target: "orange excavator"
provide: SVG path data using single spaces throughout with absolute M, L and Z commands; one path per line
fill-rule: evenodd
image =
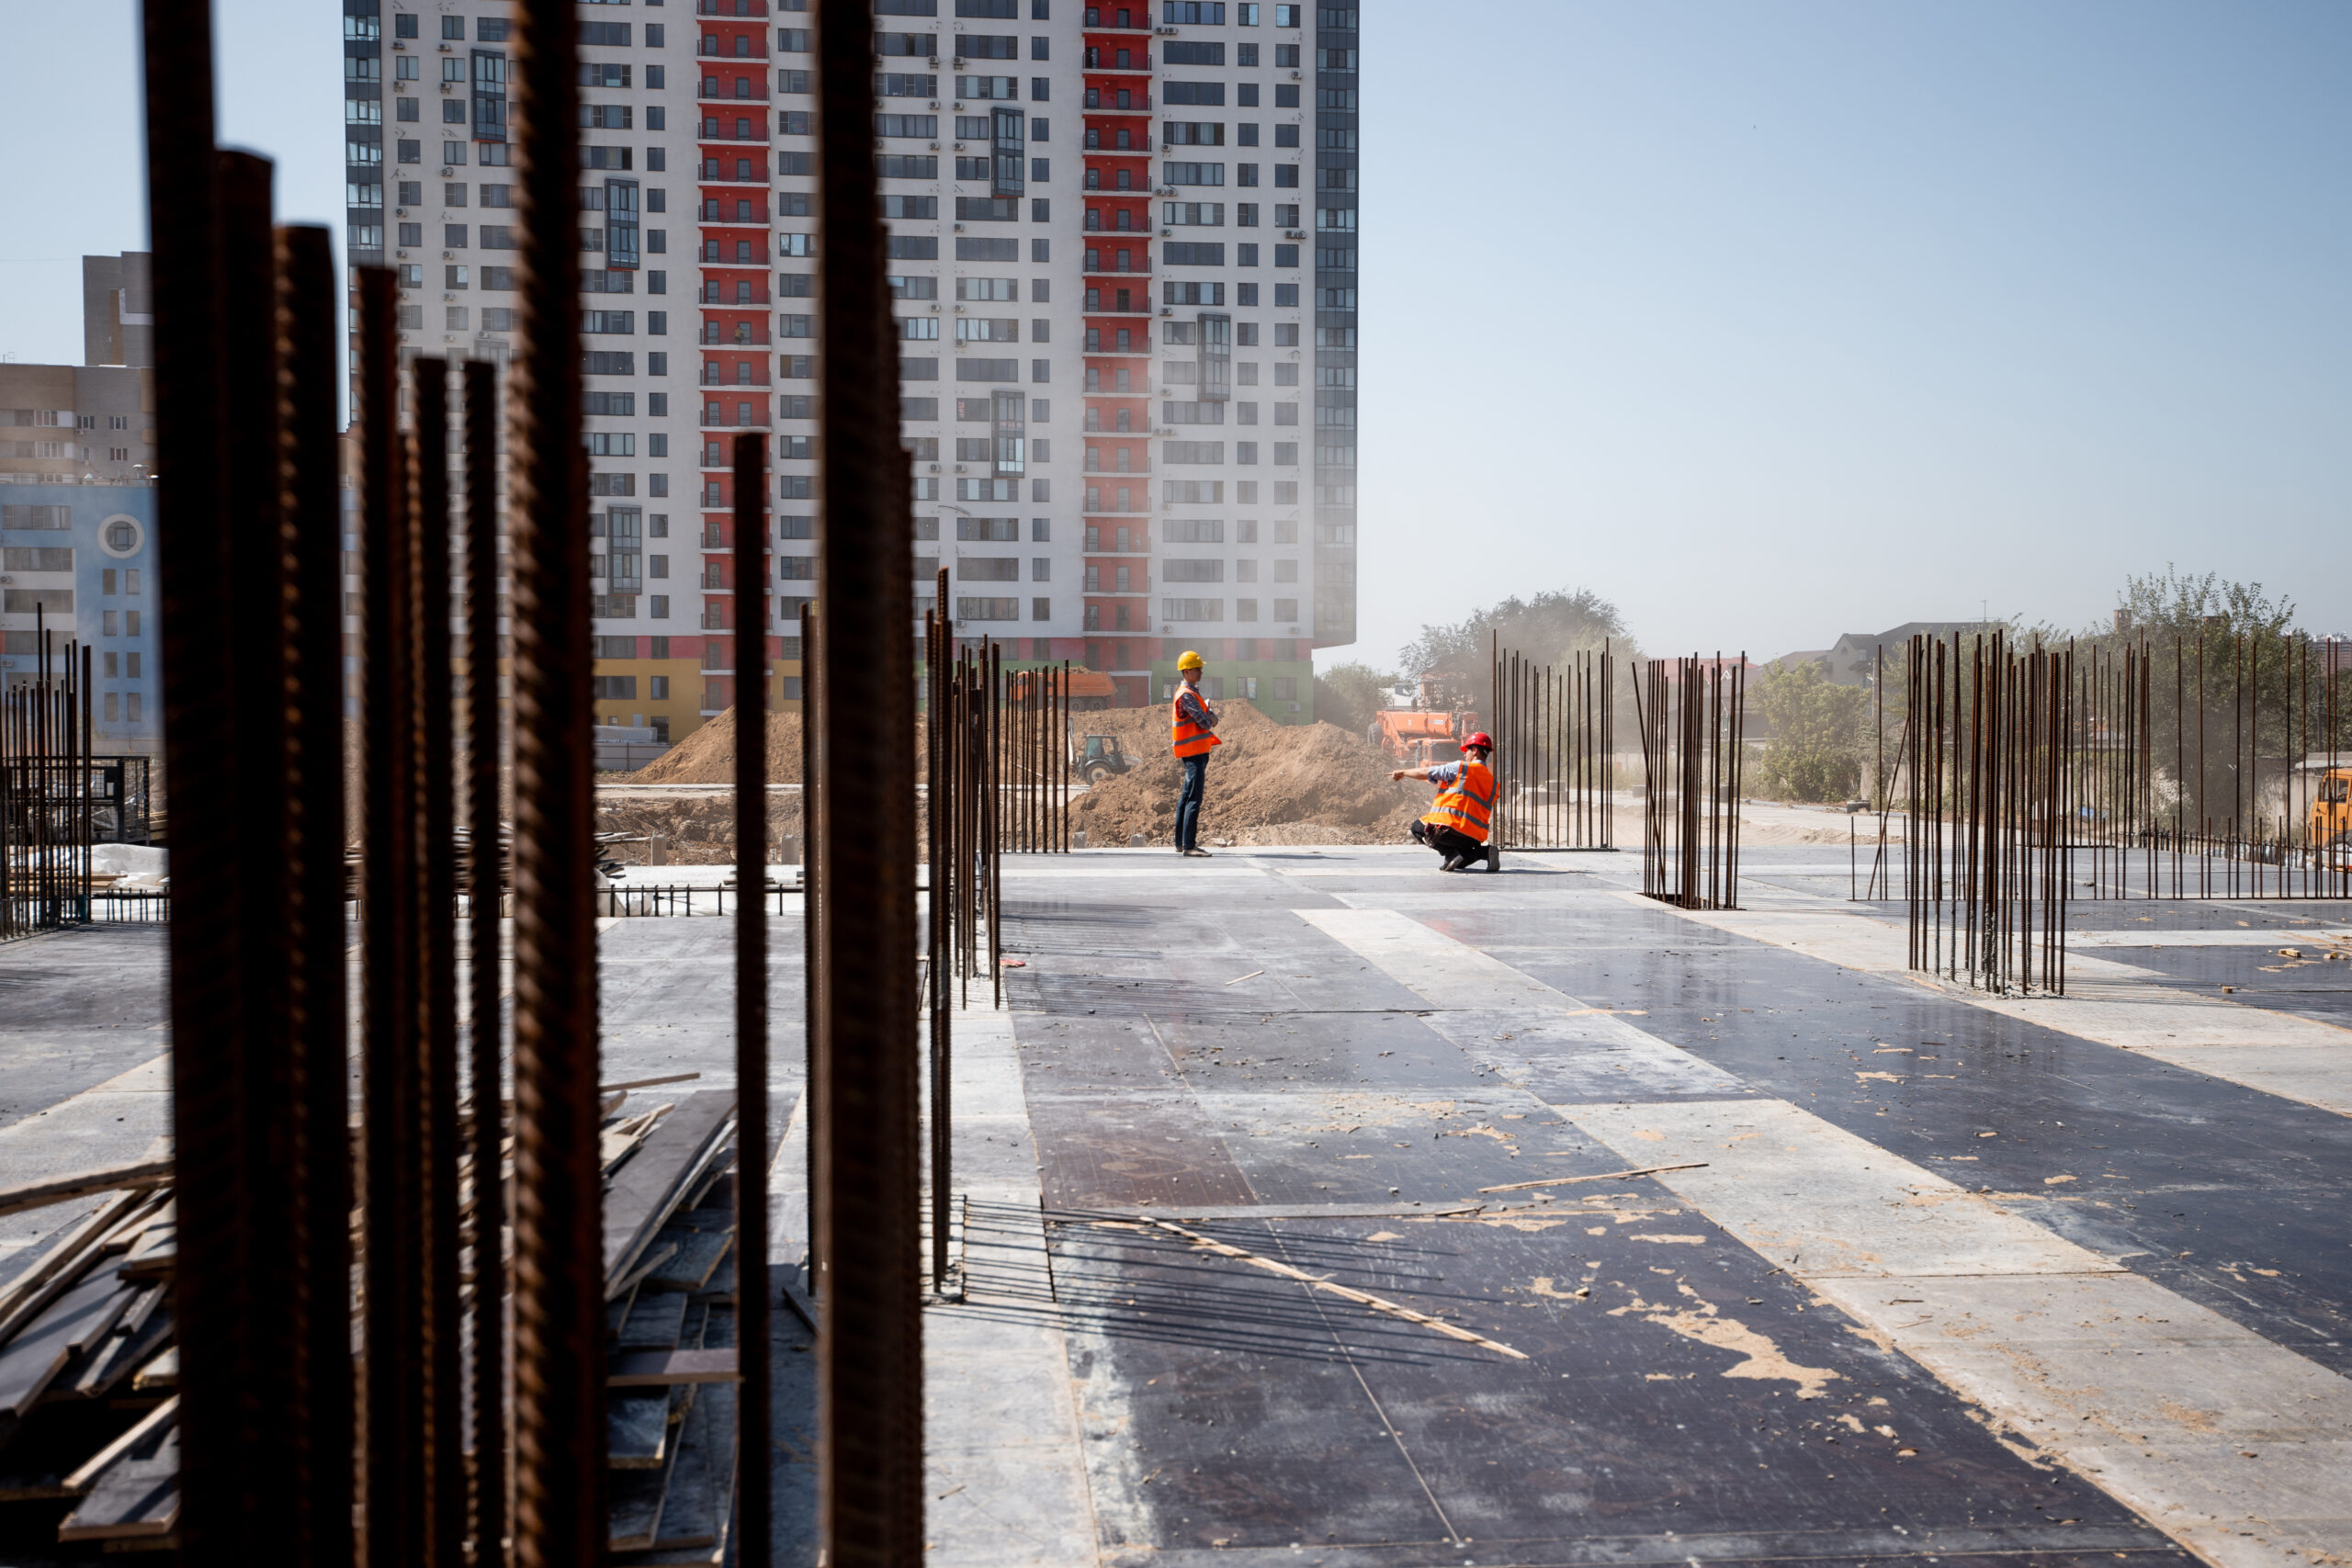
M 1444 673 L 1422 675 L 1418 682 L 1399 682 L 1389 693 L 1395 705 L 1382 707 L 1374 716 L 1375 734 L 1367 737 L 1404 767 L 1419 767 L 1454 760 L 1459 738 L 1477 729 L 1477 715 L 1454 701 L 1454 694 L 1467 692 L 1467 682 Z

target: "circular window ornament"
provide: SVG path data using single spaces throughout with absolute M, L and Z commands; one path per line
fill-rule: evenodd
M 120 558 L 136 554 L 144 547 L 144 525 L 130 515 L 118 513 L 104 519 L 97 527 L 100 548 L 109 557 Z

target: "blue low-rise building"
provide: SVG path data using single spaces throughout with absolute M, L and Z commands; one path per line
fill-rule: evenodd
M 92 649 L 94 748 L 99 753 L 160 754 L 163 716 L 154 530 L 156 489 L 151 484 L 0 484 L 0 689 L 11 689 L 40 678 L 40 630 L 51 632 L 51 660 L 61 661 L 69 640 Z

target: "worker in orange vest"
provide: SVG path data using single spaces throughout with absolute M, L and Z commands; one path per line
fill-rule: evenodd
M 1197 689 L 1204 664 L 1199 652 L 1186 649 L 1177 662 L 1181 679 L 1174 694 L 1171 711 L 1172 749 L 1182 768 L 1182 782 L 1176 816 L 1174 838 L 1178 853 L 1193 858 L 1207 858 L 1209 852 L 1197 847 L 1198 819 L 1204 795 L 1205 771 L 1210 750 L 1221 743 L 1213 732 L 1218 717 Z
M 1415 840 L 1437 851 L 1443 857 L 1441 870 L 1453 873 L 1482 861 L 1492 866 L 1491 814 L 1496 795 L 1495 779 L 1487 763 L 1494 745 L 1489 735 L 1480 730 L 1461 742 L 1464 761 L 1392 772 L 1392 782 L 1414 777 L 1441 786 L 1431 810 L 1411 825 Z

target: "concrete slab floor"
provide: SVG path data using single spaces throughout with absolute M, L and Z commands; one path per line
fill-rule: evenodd
M 1890 971 L 1880 949 L 1901 904 L 1848 902 L 1844 847 L 1770 846 L 1744 901 L 1779 925 L 1709 924 L 1638 899 L 1634 855 L 1510 855 L 1502 874 L 1444 876 L 1416 849 L 1227 851 L 1204 863 L 1117 850 L 1007 862 L 1005 1010 L 958 1013 L 956 1151 L 969 1293 L 928 1312 L 931 1557 L 940 1564 L 1160 1564 L 1245 1557 L 1338 1567 L 1750 1562 L 2326 1564 L 2352 1553 L 2352 1119 L 2293 1089 L 2334 1069 L 2352 964 L 2276 953 L 2344 930 L 2343 906 L 2235 901 L 2077 904 L 2104 1006 L 2199 1007 L 2212 1044 L 2158 1055 L 2062 1003 L 2022 1011 Z M 0 947 L 0 1180 L 28 1179 L 86 1121 L 96 1147 L 159 1133 L 160 936 L 131 929 Z M 630 919 L 604 923 L 606 1077 L 731 1076 L 728 924 Z M 814 1389 L 805 1332 L 777 1313 L 778 1561 L 811 1560 Z M 778 1213 L 799 1217 L 800 931 L 797 912 L 774 922 Z

